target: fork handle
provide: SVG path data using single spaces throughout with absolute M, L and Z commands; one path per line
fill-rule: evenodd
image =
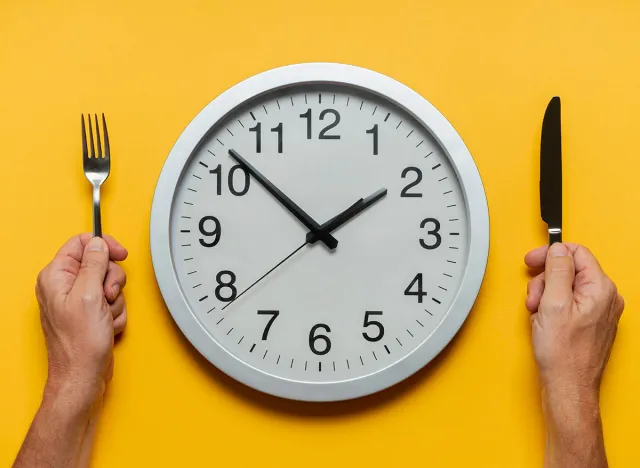
M 93 237 L 102 237 L 101 215 L 100 210 L 100 185 L 94 183 L 93 188 Z

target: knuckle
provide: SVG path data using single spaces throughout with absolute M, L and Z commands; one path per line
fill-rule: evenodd
M 97 259 L 90 256 L 85 256 L 82 261 L 81 265 L 81 269 L 85 270 L 88 269 L 95 269 L 101 266 L 102 262 Z
M 95 306 L 102 303 L 103 299 L 103 295 L 88 291 L 85 291 L 81 297 L 82 304 L 85 306 Z

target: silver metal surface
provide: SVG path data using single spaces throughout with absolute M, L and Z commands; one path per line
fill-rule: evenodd
M 96 137 L 94 141 L 93 128 L 90 114 L 88 115 L 89 135 L 89 143 L 87 139 L 84 115 L 81 116 L 82 130 L 83 168 L 86 177 L 92 185 L 93 189 L 93 237 L 102 237 L 102 231 L 100 205 L 100 187 L 105 182 L 109 175 L 110 171 L 110 147 L 106 122 L 104 114 L 102 114 L 103 134 L 103 141 L 101 139 L 97 115 L 94 114 L 96 133 Z M 88 142 L 90 146 L 90 153 L 88 149 Z M 96 153 L 96 145 L 97 147 L 97 156 Z
M 412 375 L 435 357 L 453 338 L 467 317 L 477 297 L 484 275 L 488 257 L 489 239 L 489 219 L 487 201 L 480 175 L 472 157 L 458 133 L 438 110 L 419 94 L 402 84 L 382 74 L 349 65 L 325 63 L 312 63 L 287 66 L 261 73 L 238 84 L 219 96 L 202 110 L 186 128 L 175 144 L 164 165 L 157 184 L 152 207 L 150 227 L 150 244 L 155 274 L 166 305 L 180 329 L 201 354 L 226 374 L 251 387 L 280 397 L 310 401 L 331 401 L 352 399 L 382 390 Z M 405 110 L 429 131 L 450 161 L 462 188 L 467 209 L 470 241 L 466 269 L 458 292 L 451 306 L 433 332 L 415 350 L 400 361 L 371 374 L 348 380 L 320 383 L 283 378 L 260 370 L 235 357 L 208 332 L 189 305 L 177 275 L 171 245 L 171 209 L 184 168 L 216 123 L 255 97 L 291 86 L 328 83 L 362 89 L 381 97 Z

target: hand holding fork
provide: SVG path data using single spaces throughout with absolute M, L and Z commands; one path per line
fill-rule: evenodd
M 81 116 L 82 124 L 82 135 L 83 167 L 85 175 L 93 187 L 93 237 L 102 237 L 102 232 L 100 208 L 100 188 L 110 174 L 110 147 L 106 122 L 104 114 L 102 114 L 102 120 L 104 141 L 101 141 L 97 115 L 94 114 L 96 131 L 96 145 L 94 145 L 93 129 L 90 114 L 88 117 L 90 148 L 90 155 L 88 151 L 84 114 Z M 95 146 L 97 146 L 97 155 L 96 157 Z M 104 158 L 103 155 L 103 149 L 102 142 L 104 145 Z

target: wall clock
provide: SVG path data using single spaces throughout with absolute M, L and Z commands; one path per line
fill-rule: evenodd
M 151 215 L 151 249 L 156 277 L 167 307 L 184 335 L 211 363 L 235 379 L 258 390 L 281 397 L 312 401 L 346 400 L 377 392 L 410 376 L 437 355 L 460 329 L 477 296 L 486 268 L 489 237 L 488 209 L 482 183 L 473 159 L 456 131 L 430 103 L 403 84 L 373 71 L 341 64 L 314 63 L 288 66 L 258 74 L 227 90 L 202 110 L 182 133 L 166 160 L 156 188 Z

